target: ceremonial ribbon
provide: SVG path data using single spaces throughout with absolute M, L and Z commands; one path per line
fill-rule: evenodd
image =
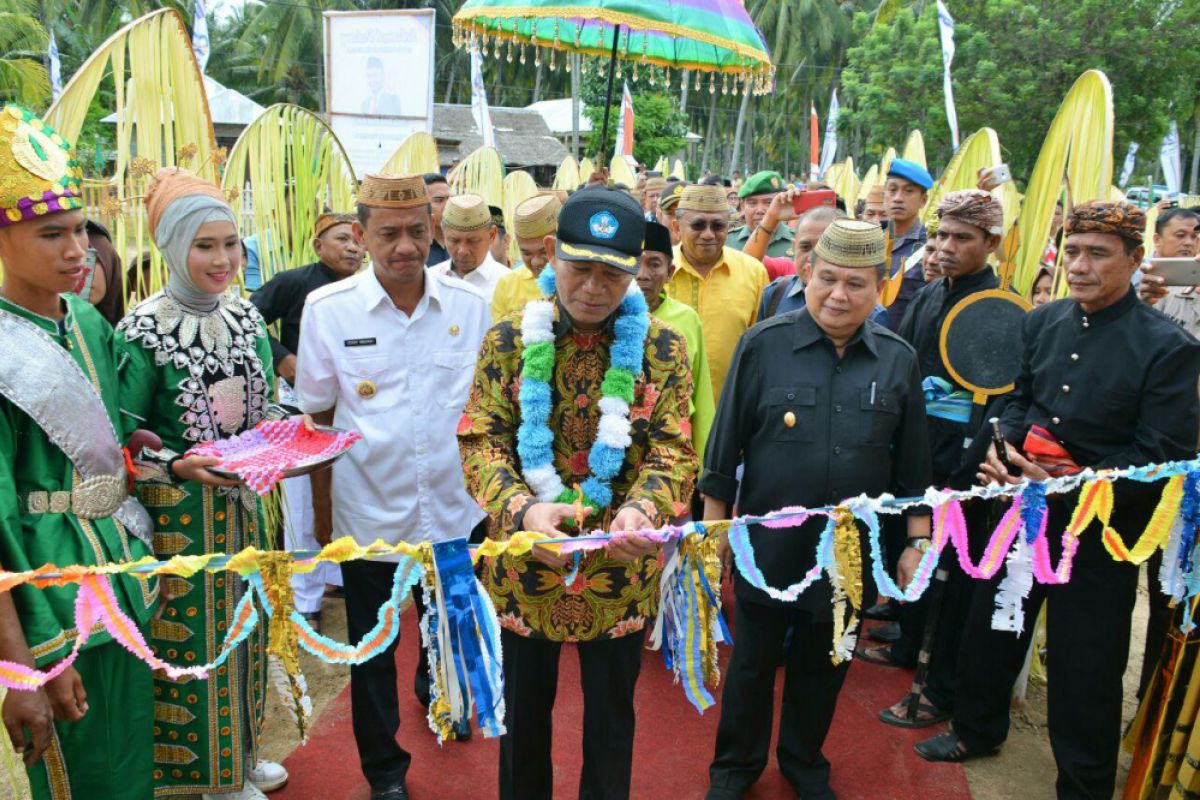
M 972 394 L 965 390 L 954 390 L 951 384 L 944 379 L 929 375 L 921 382 L 925 400 L 926 415 L 941 418 L 960 423 L 966 423 L 970 421 L 973 399 Z

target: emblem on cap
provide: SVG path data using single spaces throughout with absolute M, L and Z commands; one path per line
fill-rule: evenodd
M 774 188 L 780 188 L 780 178 L 772 176 L 771 181 L 771 186 Z
M 364 399 L 369 399 L 373 397 L 377 394 L 377 386 L 372 380 L 361 380 L 356 386 L 356 392 L 358 396 Z
M 602 211 L 593 215 L 589 222 L 589 228 L 592 235 L 598 238 L 605 239 L 610 239 L 614 238 L 619 228 L 619 224 L 616 218 L 608 211 Z

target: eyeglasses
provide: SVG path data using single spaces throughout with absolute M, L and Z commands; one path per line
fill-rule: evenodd
M 720 234 L 725 232 L 729 229 L 729 224 L 726 220 L 716 219 L 705 220 L 701 219 L 695 219 L 689 225 L 690 229 L 696 233 L 701 233 L 706 229 L 710 229 L 713 233 Z

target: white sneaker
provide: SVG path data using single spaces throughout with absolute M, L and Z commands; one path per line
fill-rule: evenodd
M 287 782 L 289 778 L 288 772 L 280 763 L 260 759 L 247 773 L 247 782 L 254 785 L 261 792 L 271 792 L 282 788 Z
M 241 790 L 226 793 L 210 794 L 207 793 L 202 795 L 203 800 L 266 800 L 266 796 L 252 783 L 246 782 Z

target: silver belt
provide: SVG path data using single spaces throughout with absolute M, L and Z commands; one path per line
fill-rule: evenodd
M 97 476 L 81 481 L 70 491 L 35 491 L 24 495 L 22 507 L 29 514 L 62 513 L 71 513 L 83 519 L 101 519 L 113 516 L 128 496 L 128 479 L 123 476 Z

